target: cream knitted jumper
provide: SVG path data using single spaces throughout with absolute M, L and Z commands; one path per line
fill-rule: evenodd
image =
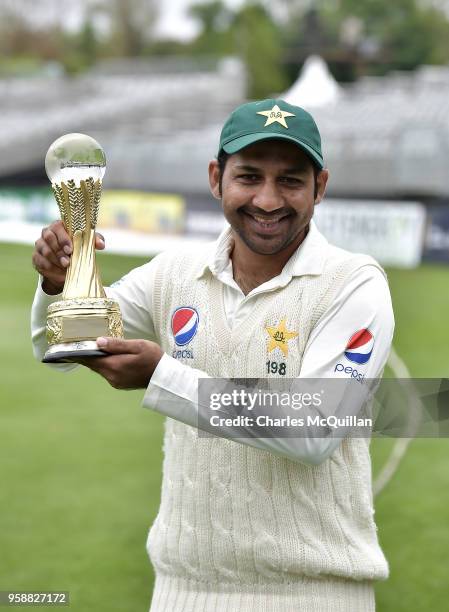
M 362 612 L 374 609 L 371 581 L 388 577 L 388 566 L 377 540 L 371 488 L 371 468 L 368 439 L 345 439 L 329 459 L 316 466 L 305 465 L 235 441 L 216 437 L 200 437 L 196 429 L 168 418 L 165 426 L 163 479 L 160 511 L 149 533 L 148 550 L 157 575 L 151 612 L 257 611 Z M 300 372 L 303 353 L 310 333 L 350 274 L 363 265 L 378 265 L 370 258 L 331 247 L 322 275 L 294 277 L 285 287 L 256 297 L 251 317 L 231 330 L 227 324 L 223 306 L 222 285 L 207 269 L 203 272 L 208 253 L 160 255 L 154 290 L 153 316 L 156 334 L 163 349 L 170 354 L 174 346 L 170 325 L 172 311 L 181 306 L 195 307 L 199 314 L 199 329 L 191 345 L 195 358 L 185 363 L 215 377 L 266 378 L 267 342 L 265 326 L 275 326 L 285 317 L 288 329 L 298 331 L 298 337 L 288 345 L 287 377 L 297 377 Z

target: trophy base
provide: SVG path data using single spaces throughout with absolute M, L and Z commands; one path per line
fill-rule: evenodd
M 116 338 L 123 338 L 123 327 L 118 303 L 110 298 L 74 298 L 55 302 L 48 307 L 47 314 L 47 340 L 49 347 L 42 361 L 46 363 L 56 363 L 77 362 L 80 358 L 104 356 L 108 353 L 99 349 L 96 343 L 96 338 L 104 336 Z
M 78 362 L 79 358 L 100 357 L 108 355 L 108 353 L 99 349 L 95 341 L 79 341 L 77 342 L 64 343 L 51 346 L 46 352 L 42 361 L 44 363 L 67 363 Z

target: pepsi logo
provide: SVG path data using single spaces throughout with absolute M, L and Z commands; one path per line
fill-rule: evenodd
M 359 364 L 364 364 L 368 362 L 372 354 L 374 343 L 374 337 L 368 329 L 361 329 L 351 336 L 348 342 L 344 353 L 346 358 L 350 361 Z
M 173 313 L 171 321 L 171 327 L 175 342 L 179 346 L 183 346 L 189 343 L 196 334 L 198 328 L 199 318 L 198 312 L 194 308 L 188 307 L 179 307 Z

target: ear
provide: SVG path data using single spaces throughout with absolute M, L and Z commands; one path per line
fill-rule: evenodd
M 329 172 L 327 169 L 323 169 L 318 173 L 317 178 L 317 196 L 315 199 L 315 204 L 319 204 L 323 198 L 325 194 L 327 184 L 329 177 Z
M 209 183 L 211 192 L 214 198 L 221 200 L 220 185 L 220 173 L 218 161 L 214 159 L 209 162 L 208 172 L 209 174 Z

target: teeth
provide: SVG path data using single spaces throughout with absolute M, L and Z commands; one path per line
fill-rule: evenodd
M 272 225 L 279 222 L 283 217 L 272 218 L 268 219 L 254 215 L 253 214 L 253 218 L 260 223 L 264 224 L 265 225 Z

